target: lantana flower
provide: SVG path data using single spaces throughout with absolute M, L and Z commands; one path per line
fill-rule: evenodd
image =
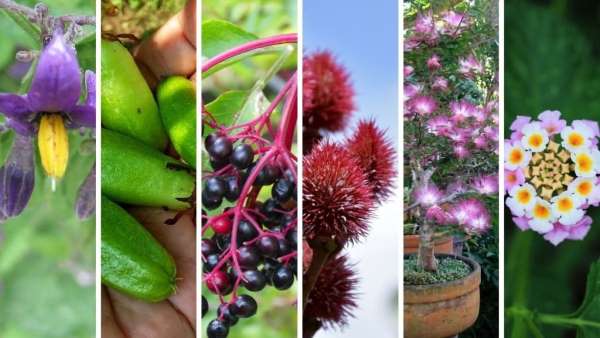
M 505 186 L 508 193 L 506 204 L 511 211 L 515 224 L 522 230 L 530 229 L 543 235 L 545 239 L 556 245 L 567 239 L 576 240 L 583 239 L 591 227 L 586 211 L 590 207 L 600 205 L 600 151 L 597 147 L 600 133 L 597 122 L 586 120 L 573 121 L 570 126 L 560 118 L 560 111 L 543 111 L 535 121 L 529 117 L 519 116 L 511 126 L 512 134 L 509 140 L 505 140 Z
M 37 135 L 37 144 L 43 169 L 50 178 L 54 189 L 56 182 L 64 176 L 67 169 L 69 154 L 69 146 L 67 128 L 95 127 L 95 74 L 87 70 L 83 76 L 87 92 L 84 101 L 80 102 L 82 91 L 82 75 L 74 46 L 64 38 L 62 25 L 57 25 L 50 39 L 41 51 L 29 91 L 23 95 L 8 93 L 0 93 L 0 111 L 6 118 L 6 125 L 15 131 L 20 142 L 15 142 L 11 151 L 13 153 L 29 154 L 33 160 L 34 152 L 27 153 L 28 144 L 33 142 Z M 22 207 L 18 212 L 8 216 L 15 216 L 24 208 L 29 199 L 21 200 L 17 192 L 7 188 L 17 182 L 25 171 L 33 169 L 33 162 L 30 169 L 21 165 L 21 172 L 13 170 L 6 182 L 1 188 L 3 197 L 0 208 L 5 209 L 15 200 L 19 200 Z M 33 189 L 33 180 L 31 180 L 29 189 Z M 12 164 L 8 163 L 1 170 Z

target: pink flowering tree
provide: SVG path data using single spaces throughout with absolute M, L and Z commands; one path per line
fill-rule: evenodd
M 425 9 L 415 2 L 408 5 L 405 13 L 404 78 L 404 146 L 406 223 L 418 224 L 420 239 L 418 262 L 420 268 L 427 271 L 437 271 L 437 262 L 434 255 L 434 235 L 438 226 L 445 226 L 471 234 L 485 233 L 492 225 L 490 208 L 496 207 L 493 201 L 498 192 L 498 105 L 497 50 L 497 16 L 480 13 L 496 13 L 494 8 L 475 8 L 465 3 L 455 7 L 447 6 Z

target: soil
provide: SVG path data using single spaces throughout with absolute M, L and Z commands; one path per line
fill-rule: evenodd
M 438 258 L 438 270 L 435 272 L 422 271 L 418 269 L 416 256 L 412 256 L 404 259 L 404 285 L 428 285 L 449 282 L 463 278 L 470 274 L 472 271 L 471 267 L 465 262 L 461 260 L 449 257 Z

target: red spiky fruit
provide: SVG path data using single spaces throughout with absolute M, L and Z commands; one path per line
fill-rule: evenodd
M 354 91 L 350 81 L 349 75 L 345 69 L 338 63 L 330 52 L 326 51 L 321 51 L 304 57 L 303 64 L 303 118 L 304 128 L 317 130 L 322 129 L 333 132 L 342 130 L 346 125 L 349 118 L 355 108 L 354 99 Z
M 368 232 L 368 219 L 372 213 L 374 202 L 365 174 L 356 160 L 344 146 L 327 142 L 321 142 L 303 160 L 303 214 L 304 234 L 307 240 L 319 236 L 335 238 L 339 243 L 354 242 L 358 240 Z
M 395 160 L 396 162 L 396 152 L 390 141 L 386 139 L 385 132 L 377 127 L 373 120 L 364 120 L 360 121 L 352 137 L 347 140 L 347 146 L 349 151 L 357 160 L 365 172 L 375 200 L 380 203 L 390 196 L 393 189 L 393 181 L 396 175 Z
M 326 327 L 339 327 L 344 326 L 347 322 L 348 318 L 352 317 L 352 312 L 356 307 L 356 296 L 355 289 L 358 283 L 358 280 L 348 261 L 347 256 L 340 255 L 327 262 L 320 273 L 316 283 L 309 296 L 304 312 L 304 317 L 319 320 Z

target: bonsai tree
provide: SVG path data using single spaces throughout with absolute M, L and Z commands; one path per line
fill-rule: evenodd
M 498 194 L 498 100 L 496 26 L 497 18 L 492 15 L 474 18 L 466 11 L 462 12 L 447 6 L 423 8 L 412 2 L 404 13 L 406 18 L 404 84 L 404 109 L 405 221 L 417 224 L 420 237 L 418 256 L 418 266 L 421 271 L 437 271 L 437 262 L 434 255 L 434 235 L 437 226 L 444 226 L 470 234 L 481 234 L 491 227 L 491 218 L 484 196 Z M 490 8 L 488 13 L 495 13 L 494 9 Z M 469 6 L 461 3 L 459 7 Z

